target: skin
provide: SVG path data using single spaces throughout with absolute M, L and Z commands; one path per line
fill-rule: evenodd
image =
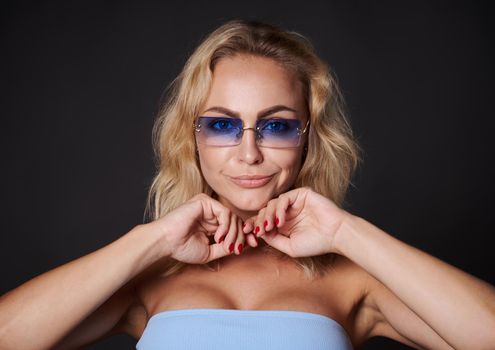
M 297 148 L 288 148 L 284 149 L 260 147 L 256 144 L 255 133 L 251 130 L 245 130 L 240 146 L 218 147 L 197 144 L 201 169 L 206 180 L 217 195 L 220 202 L 243 220 L 258 214 L 259 210 L 267 205 L 268 201 L 289 190 L 295 180 L 300 169 L 304 145 L 304 138 Z M 308 118 L 302 92 L 302 85 L 294 75 L 271 59 L 244 55 L 239 55 L 232 58 L 224 58 L 217 63 L 214 71 L 212 85 L 208 96 L 201 110 L 201 115 L 208 116 L 226 115 L 217 111 L 207 111 L 213 107 L 223 107 L 239 114 L 244 123 L 244 127 L 254 127 L 259 114 L 273 106 L 280 105 L 287 106 L 295 111 L 286 110 L 275 112 L 270 116 L 301 119 L 304 126 Z M 262 187 L 254 188 L 242 188 L 231 181 L 228 177 L 241 175 L 274 175 L 271 181 Z
M 368 337 L 379 335 L 390 337 L 417 348 L 460 349 L 475 348 L 484 349 L 493 344 L 492 327 L 494 323 L 493 302 L 495 296 L 493 287 L 464 272 L 394 238 L 365 220 L 341 210 L 328 200 L 306 187 L 289 191 L 301 166 L 302 146 L 295 149 L 269 149 L 256 146 L 254 132 L 245 133 L 240 145 L 220 148 L 198 145 L 201 167 L 206 180 L 217 194 L 220 202 L 248 222 L 243 231 L 248 232 L 254 227 L 261 227 L 260 234 L 267 243 L 291 256 L 310 256 L 331 252 L 347 257 L 376 278 L 369 278 L 367 293 L 354 325 L 367 324 Z M 205 112 L 212 106 L 221 106 L 239 112 L 248 128 L 254 125 L 257 113 L 272 105 L 283 104 L 296 110 L 283 116 L 297 116 L 299 111 L 305 119 L 301 85 L 293 75 L 270 59 L 254 57 L 240 56 L 220 61 L 214 72 L 213 84 L 203 111 L 207 115 L 216 115 Z M 228 180 L 227 175 L 239 176 L 243 174 L 275 174 L 273 181 L 262 187 L 254 189 L 242 189 Z M 373 318 L 373 310 L 380 310 L 380 316 L 370 323 Z M 266 222 L 266 230 L 273 230 L 275 234 L 266 234 L 262 224 Z M 466 332 L 457 332 L 460 324 Z M 477 334 L 479 338 L 473 341 L 471 334 Z M 486 300 L 490 300 L 491 307 L 487 307 Z M 462 317 L 448 317 L 456 313 Z M 289 203 L 292 208 L 286 213 Z
M 290 189 L 300 168 L 303 146 L 291 149 L 271 149 L 256 146 L 252 131 L 247 131 L 239 146 L 217 148 L 198 146 L 201 165 L 204 176 L 217 194 L 219 202 L 201 193 L 169 214 L 149 224 L 139 225 L 109 245 L 34 278 L 0 298 L 0 348 L 5 349 L 74 349 L 108 335 L 124 332 L 139 339 L 150 316 L 171 308 L 212 307 L 246 309 L 285 307 L 326 315 L 345 327 L 356 348 L 370 338 L 380 336 L 391 338 L 418 349 L 492 349 L 495 342 L 495 289 L 487 283 L 396 239 L 364 219 L 343 211 L 328 199 L 307 188 Z M 214 74 L 214 84 L 203 109 L 206 115 L 216 115 L 205 111 L 215 105 L 239 112 L 247 127 L 252 127 L 261 110 L 283 103 L 295 111 L 277 114 L 286 117 L 304 116 L 300 85 L 293 76 L 271 60 L 240 56 L 220 61 Z M 221 244 L 208 244 L 207 235 L 213 235 L 223 223 L 236 222 L 237 217 L 247 221 L 244 231 L 232 225 L 221 228 L 234 236 L 225 238 L 224 246 L 266 220 L 267 226 L 259 231 L 263 241 L 292 257 L 312 256 L 322 253 L 336 253 L 340 256 L 332 272 L 317 287 L 304 281 L 295 267 L 270 264 L 266 258 L 247 254 L 229 256 L 231 263 L 218 273 L 193 269 L 163 280 L 158 274 L 161 264 L 170 257 L 182 254 L 182 259 L 213 260 L 226 255 Z M 259 189 L 243 189 L 230 183 L 227 175 L 274 174 L 272 181 Z M 201 256 L 201 244 L 207 256 Z

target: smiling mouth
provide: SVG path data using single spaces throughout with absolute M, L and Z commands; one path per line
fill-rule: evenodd
M 255 176 L 257 177 L 242 176 L 244 177 L 229 177 L 233 183 L 234 182 L 237 185 L 244 188 L 254 188 L 261 187 L 265 185 L 269 182 L 270 182 L 273 177 L 273 175 L 269 176 L 263 177 Z

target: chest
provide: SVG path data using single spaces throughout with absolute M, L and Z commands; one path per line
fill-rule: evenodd
M 335 320 L 347 330 L 349 334 L 353 333 L 355 311 L 353 309 L 359 304 L 360 286 L 354 282 L 348 271 L 337 266 L 322 278 L 308 279 L 300 269 L 292 263 L 284 263 L 269 261 L 258 262 L 248 261 L 247 262 L 223 267 L 218 271 L 211 271 L 202 267 L 187 268 L 178 274 L 165 277 L 158 275 L 148 280 L 139 287 L 138 294 L 147 312 L 148 318 L 160 312 L 173 310 L 203 308 L 247 310 L 283 310 L 300 311 L 323 315 Z

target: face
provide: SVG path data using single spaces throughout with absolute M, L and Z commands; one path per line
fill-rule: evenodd
M 271 199 L 289 190 L 296 178 L 301 166 L 302 156 L 307 133 L 303 134 L 299 145 L 295 147 L 277 148 L 264 147 L 256 143 L 256 133 L 251 129 L 245 130 L 239 144 L 228 146 L 212 146 L 197 142 L 200 164 L 203 176 L 217 195 L 220 202 L 244 219 L 254 215 Z M 206 100 L 200 111 L 201 116 L 237 117 L 243 120 L 243 128 L 254 128 L 258 119 L 282 118 L 289 119 L 299 119 L 303 129 L 308 119 L 300 81 L 291 73 L 271 59 L 241 55 L 230 58 L 223 58 L 216 65 L 213 75 L 212 85 Z M 249 176 L 265 177 L 258 180 L 238 178 Z

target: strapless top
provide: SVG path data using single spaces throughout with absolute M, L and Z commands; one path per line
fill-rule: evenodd
M 336 321 L 326 316 L 309 312 L 278 310 L 251 310 L 217 309 L 199 308 L 201 309 L 182 309 L 159 312 L 150 318 L 141 337 L 136 345 L 137 350 L 160 350 L 164 349 L 185 350 L 199 349 L 206 350 L 242 350 L 246 349 L 293 350 L 352 350 L 352 344 L 344 328 Z

